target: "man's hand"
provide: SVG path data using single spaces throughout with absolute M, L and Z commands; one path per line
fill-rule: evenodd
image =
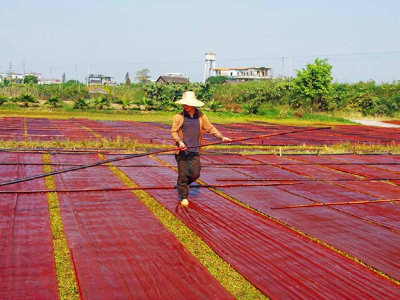
M 179 143 L 179 147 L 182 148 L 179 150 L 186 151 L 187 149 L 187 148 L 184 142 L 180 141 Z
M 223 137 L 222 140 L 224 142 L 231 142 L 232 140 L 231 139 L 227 137 Z

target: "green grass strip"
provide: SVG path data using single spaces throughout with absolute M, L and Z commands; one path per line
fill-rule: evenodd
M 59 296 L 61 300 L 66 299 L 80 299 L 77 283 L 71 257 L 65 235 L 62 222 L 57 193 L 49 192 L 47 195 L 49 210 L 50 223 L 51 229 L 56 272 Z M 53 176 L 48 176 L 44 178 L 45 180 L 45 187 L 48 189 L 55 189 L 56 185 Z M 50 163 L 51 159 L 49 154 L 43 154 L 43 163 Z M 43 168 L 45 173 L 52 172 L 52 167 L 49 165 L 44 165 Z
M 270 299 L 260 291 L 213 251 L 203 240 L 187 227 L 182 221 L 177 218 L 154 198 L 145 191 L 136 190 L 132 191 L 150 210 L 161 222 L 208 270 L 221 284 L 227 290 L 238 300 L 259 299 Z M 119 169 L 110 163 L 109 166 L 115 175 L 128 187 L 133 187 L 137 186 L 135 182 L 131 180 L 128 176 Z M 103 159 L 105 159 L 103 155 L 98 155 Z
M 94 110 L 66 110 L 61 108 L 37 107 L 21 108 L 23 107 L 11 107 L 7 108 L 3 105 L 0 110 L 0 117 L 17 117 L 40 118 L 58 119 L 83 118 L 94 120 L 128 121 L 147 122 L 150 120 L 156 120 L 161 123 L 172 125 L 173 116 L 182 110 L 178 109 L 173 111 L 149 111 L 145 112 L 129 110 L 129 111 L 114 110 L 114 109 L 100 111 Z M 335 117 L 331 114 L 322 113 L 308 114 L 302 117 L 297 117 L 288 115 L 283 118 L 279 115 L 250 115 L 246 113 L 237 114 L 229 112 L 213 112 L 206 109 L 202 109 L 213 124 L 246 123 L 250 123 L 259 121 L 279 124 L 296 125 L 303 126 L 322 122 L 325 124 L 346 124 L 353 123 L 345 118 L 358 118 L 352 115 Z
M 304 144 L 293 146 L 246 145 L 215 145 L 204 147 L 202 151 L 212 153 L 218 151 L 218 153 L 235 154 L 247 155 L 256 154 L 274 154 L 278 155 L 293 154 L 340 154 L 345 153 L 368 154 L 400 154 L 400 144 L 393 143 L 385 144 L 361 144 L 346 142 L 336 144 L 320 146 L 316 146 Z M 121 152 L 125 151 L 129 153 L 135 152 L 136 153 L 151 151 L 158 149 L 172 149 L 173 145 L 163 144 L 145 144 L 141 143 L 136 139 L 118 137 L 114 139 L 101 138 L 101 140 L 85 139 L 77 141 L 68 139 L 48 141 L 34 140 L 25 141 L 3 140 L 0 139 L 0 145 L 1 149 L 20 149 L 27 150 L 31 149 L 74 150 L 96 150 L 97 152 L 106 151 L 114 151 Z

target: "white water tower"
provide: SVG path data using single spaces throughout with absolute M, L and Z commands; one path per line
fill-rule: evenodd
M 205 62 L 204 77 L 203 81 L 205 82 L 206 81 L 208 77 L 213 76 L 213 71 L 215 68 L 215 63 L 216 57 L 215 53 L 207 52 L 209 53 L 205 53 Z

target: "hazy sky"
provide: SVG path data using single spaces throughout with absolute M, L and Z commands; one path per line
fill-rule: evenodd
M 152 80 L 168 72 L 182 73 L 192 81 L 203 81 L 205 52 L 215 52 L 217 67 L 244 67 L 259 66 L 272 67 L 274 75 L 296 76 L 295 69 L 300 70 L 317 58 L 327 58 L 333 69 L 334 82 L 353 82 L 373 80 L 379 83 L 400 80 L 400 0 L 335 0 L 281 1 L 259 0 L 184 0 L 130 0 L 70 0 L 66 1 L 48 0 L 0 0 L 0 72 L 8 72 L 11 61 L 13 70 L 20 73 L 32 71 L 42 73 L 43 77 L 61 78 L 63 72 L 68 79 L 78 79 L 83 81 L 88 72 L 114 76 L 118 82 L 124 81 L 125 75 L 128 71 L 132 82 L 137 71 L 144 68 L 149 69 Z

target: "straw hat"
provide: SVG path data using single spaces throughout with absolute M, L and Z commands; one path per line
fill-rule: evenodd
M 195 93 L 192 91 L 187 91 L 183 93 L 182 99 L 179 100 L 174 103 L 178 104 L 187 105 L 195 107 L 200 107 L 204 105 L 205 104 L 201 101 L 196 99 Z

